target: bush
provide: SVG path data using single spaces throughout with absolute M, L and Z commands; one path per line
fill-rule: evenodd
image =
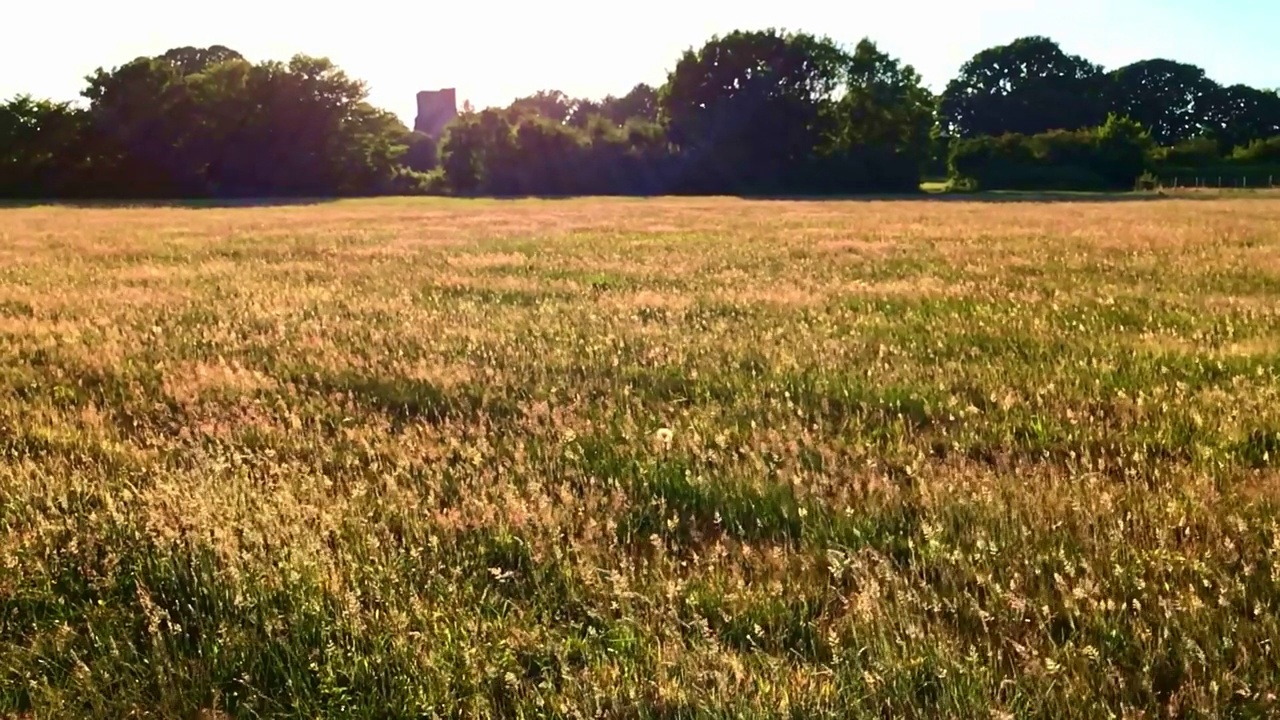
M 387 190 L 388 194 L 397 195 L 443 195 L 448 193 L 443 171 L 438 169 L 427 172 L 419 172 L 401 166 L 395 173 Z
M 1156 190 L 1161 186 L 1160 177 L 1149 171 L 1143 173 L 1137 180 L 1135 184 L 1135 190 L 1146 191 Z
M 1232 162 L 1252 165 L 1265 164 L 1280 165 L 1280 135 L 1264 140 L 1256 140 L 1245 146 L 1236 148 L 1231 157 Z
M 1103 178 L 1110 188 L 1131 189 L 1136 179 L 1148 169 L 1150 153 L 1154 145 L 1147 130 L 1136 122 L 1111 114 L 1104 125 L 1092 133 L 1094 140 L 1091 168 Z
M 1163 172 L 1163 168 L 1182 167 L 1197 167 L 1215 164 L 1221 161 L 1217 140 L 1206 137 L 1202 137 L 1180 142 L 1173 146 L 1158 148 L 1153 151 L 1153 164 Z
M 1112 116 L 1103 127 L 1073 131 L 1057 130 L 1030 136 L 1012 134 L 996 137 L 982 137 L 960 140 L 953 144 L 949 164 L 953 183 L 988 190 L 1107 190 L 1132 189 L 1137 178 L 1145 171 L 1151 142 L 1144 128 L 1129 120 Z

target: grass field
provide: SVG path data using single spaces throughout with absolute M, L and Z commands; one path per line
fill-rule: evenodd
M 752 202 L 735 200 L 367 201 L 257 208 L 0 209 L 0 716 L 19 717 L 758 717 L 1053 718 L 1270 717 L 1280 706 L 1280 196 L 1115 202 Z

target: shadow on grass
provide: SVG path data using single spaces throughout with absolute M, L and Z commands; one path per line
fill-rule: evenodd
M 586 196 L 582 195 L 522 195 L 466 196 L 459 199 L 499 201 L 566 201 L 590 199 L 615 200 L 648 200 L 684 198 L 693 200 L 728 199 L 748 201 L 819 202 L 862 202 L 883 201 L 996 203 L 1090 203 L 1113 202 L 1153 202 L 1171 200 L 1264 199 L 1280 197 L 1280 192 L 1270 192 L 1266 189 L 1244 190 L 1215 189 L 1200 191 L 990 191 L 958 192 L 922 191 L 915 193 L 885 193 L 813 195 L 799 194 L 706 194 L 652 194 Z
M 126 209 L 130 208 L 153 209 L 165 208 L 188 209 L 252 208 L 313 206 L 333 203 L 348 198 L 336 197 L 297 198 L 291 197 L 272 198 L 258 197 L 250 198 L 157 199 L 0 199 L 0 210 L 45 207 L 61 207 L 77 209 Z
M 439 200 L 445 199 L 500 201 L 566 201 L 594 199 L 623 201 L 685 198 L 690 199 L 734 199 L 746 201 L 827 202 L 885 201 L 987 203 L 1063 203 L 1152 202 L 1167 200 L 1199 200 L 1280 198 L 1280 192 L 1263 189 L 1244 190 L 1213 189 L 1201 191 L 1110 192 L 1104 191 L 1009 191 L 941 192 L 817 195 L 794 194 L 756 195 L 745 194 L 703 195 L 694 194 L 570 195 L 381 196 L 250 198 L 162 199 L 0 199 L 0 210 L 42 207 L 62 207 L 86 209 L 162 208 L 197 209 L 292 207 L 323 205 L 351 199 Z
M 882 201 L 986 203 L 1093 203 L 1116 202 L 1153 202 L 1175 200 L 1265 199 L 1280 198 L 1280 193 L 1271 193 L 1264 190 L 1252 191 L 1165 192 L 1045 191 L 925 192 L 918 193 L 811 196 L 798 195 L 742 196 L 743 200 L 774 201 L 804 201 L 809 202 L 832 201 Z

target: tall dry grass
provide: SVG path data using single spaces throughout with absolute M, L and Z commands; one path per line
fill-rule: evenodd
M 1280 527 L 1280 200 L 1262 197 L 1103 203 L 755 202 L 727 200 L 355 201 L 290 208 L 0 209 L 0 716 L 339 717 L 1272 717 L 1280 678 Z

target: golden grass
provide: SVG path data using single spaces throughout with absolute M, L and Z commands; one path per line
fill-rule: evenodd
M 374 200 L 257 208 L 41 208 L 0 209 L 0 716 L 687 717 L 1263 717 L 1275 714 L 1280 628 L 1280 492 L 1280 197 L 1233 195 L 1138 202 L 758 201 L 707 198 L 534 201 Z

